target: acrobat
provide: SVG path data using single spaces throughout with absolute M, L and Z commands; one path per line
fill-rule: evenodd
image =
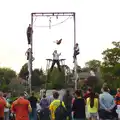
M 73 61 L 74 63 L 77 58 L 77 54 L 78 56 L 80 52 L 79 51 L 79 45 L 80 44 L 76 43 L 74 49 L 74 53 L 73 57 L 74 61 Z
M 27 56 L 27 60 L 29 60 L 31 49 L 32 48 L 28 48 L 28 49 L 25 54 Z M 34 59 L 36 58 L 32 57 L 32 61 L 34 61 Z
M 33 31 L 32 28 L 31 24 L 30 23 L 27 29 L 27 34 L 28 44 L 31 44 L 31 39 Z
M 58 54 L 56 49 L 53 53 L 53 58 L 52 65 L 50 69 L 51 73 L 52 71 L 54 66 L 56 63 L 60 72 L 61 72 L 60 62 L 59 61 L 59 56 L 62 54 L 60 53 Z
M 54 41 L 54 43 L 57 43 L 55 44 L 60 45 L 62 41 L 62 39 L 59 40 Z

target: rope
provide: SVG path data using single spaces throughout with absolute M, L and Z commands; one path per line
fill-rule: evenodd
M 67 21 L 71 16 L 70 16 L 61 22 L 51 25 L 52 28 L 53 27 L 57 26 Z M 50 26 L 38 26 L 34 25 L 34 27 L 50 27 Z

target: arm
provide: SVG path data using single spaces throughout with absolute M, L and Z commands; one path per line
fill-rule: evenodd
M 111 104 L 111 107 L 108 109 L 112 110 L 115 106 L 114 97 Z
M 61 54 L 62 53 L 57 54 L 60 56 Z
M 30 104 L 29 102 L 28 107 L 29 112 L 32 112 L 32 109 Z
M 107 109 L 104 104 L 103 101 L 103 95 L 100 95 L 99 99 L 100 105 L 101 106 L 106 110 Z

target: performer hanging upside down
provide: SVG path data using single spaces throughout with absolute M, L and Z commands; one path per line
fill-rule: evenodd
M 50 69 L 50 71 L 52 71 L 55 64 L 57 64 L 59 70 L 61 73 L 61 70 L 59 60 L 59 56 L 62 54 L 60 53 L 58 54 L 56 49 L 53 53 L 53 60 L 52 65 Z
M 62 39 L 59 40 L 54 41 L 54 43 L 57 43 L 55 44 L 60 45 L 62 41 Z
M 33 31 L 32 28 L 31 24 L 30 23 L 27 29 L 27 34 L 28 44 L 31 44 L 31 39 Z
M 73 54 L 74 61 L 74 63 L 77 58 L 77 55 L 79 55 L 79 45 L 80 44 L 76 43 L 74 49 L 74 56 Z

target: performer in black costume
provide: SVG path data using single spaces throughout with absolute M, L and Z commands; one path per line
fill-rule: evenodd
M 56 49 L 53 53 L 53 60 L 52 65 L 50 69 L 51 73 L 52 72 L 54 65 L 57 64 L 59 70 L 61 73 L 61 71 L 59 60 L 59 56 L 62 54 L 60 53 L 58 54 Z
M 31 39 L 33 31 L 32 28 L 31 24 L 30 23 L 27 29 L 27 34 L 28 44 L 31 44 Z
M 54 43 L 57 43 L 55 44 L 60 45 L 62 41 L 62 39 L 59 40 L 54 41 Z
M 80 44 L 76 43 L 74 49 L 74 53 L 73 57 L 74 61 L 73 61 L 74 63 L 77 58 L 77 55 L 79 55 L 79 45 Z

